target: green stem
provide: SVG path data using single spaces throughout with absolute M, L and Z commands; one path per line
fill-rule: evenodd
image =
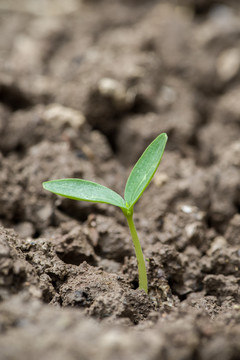
M 147 295 L 148 292 L 148 287 L 147 274 L 145 262 L 142 251 L 139 239 L 136 230 L 133 220 L 133 215 L 126 215 L 125 213 L 130 230 L 133 241 L 134 246 L 138 264 L 139 280 L 139 289 L 143 289 Z

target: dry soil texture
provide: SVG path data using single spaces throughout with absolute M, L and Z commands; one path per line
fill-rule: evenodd
M 170 1 L 136 0 L 68 1 L 0 0 L 0 356 L 1 360 L 56 360 L 136 360 L 240 360 L 240 58 L 240 1 Z M 41 183 L 48 179 L 74 177 L 96 181 L 123 194 L 124 185 L 132 166 L 147 145 L 161 132 L 167 132 L 169 139 L 161 165 L 148 189 L 135 208 L 135 220 L 148 266 L 149 296 L 138 289 L 137 265 L 127 224 L 120 210 L 111 206 L 79 202 L 57 197 L 43 190 Z

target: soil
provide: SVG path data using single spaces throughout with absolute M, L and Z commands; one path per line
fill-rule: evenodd
M 18 1 L 0 0 L 0 312 L 0 358 L 4 360 L 42 359 L 155 360 L 240 360 L 240 52 L 240 6 L 238 1 L 207 1 L 101 0 L 44 1 L 26 0 Z M 75 177 L 96 181 L 123 194 L 124 185 L 133 165 L 148 144 L 162 131 L 170 136 L 161 164 L 149 187 L 135 207 L 135 220 L 148 267 L 149 295 L 138 289 L 137 263 L 127 224 L 120 210 L 111 206 L 79 202 L 58 197 L 43 190 L 41 183 L 49 179 Z

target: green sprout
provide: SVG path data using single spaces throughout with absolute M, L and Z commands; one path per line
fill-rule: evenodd
M 91 202 L 111 204 L 120 208 L 125 216 L 127 220 L 131 234 L 134 246 L 138 264 L 139 282 L 139 289 L 143 289 L 148 294 L 148 286 L 146 266 L 141 247 L 134 223 L 133 218 L 133 210 L 134 206 L 149 184 L 155 173 L 160 163 L 165 147 L 167 140 L 167 135 L 162 133 L 148 146 L 133 168 L 128 178 L 125 188 L 124 199 L 114 191 L 97 183 L 81 179 L 61 179 L 44 182 L 43 187 L 44 189 L 61 196 L 71 199 Z

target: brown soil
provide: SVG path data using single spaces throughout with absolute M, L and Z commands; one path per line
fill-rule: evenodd
M 0 0 L 0 295 L 0 358 L 4 360 L 48 359 L 135 360 L 236 360 L 240 359 L 240 75 L 240 7 L 238 1 L 177 1 L 131 0 L 45 1 L 41 3 L 36 0 Z M 121 211 L 111 206 L 78 202 L 57 197 L 43 190 L 41 182 L 54 178 L 77 177 L 99 182 L 122 194 L 131 167 L 148 144 L 161 132 L 168 132 L 169 140 L 161 165 L 148 189 L 135 208 L 135 220 L 148 266 L 149 296 L 138 289 L 137 264 L 128 228 Z

